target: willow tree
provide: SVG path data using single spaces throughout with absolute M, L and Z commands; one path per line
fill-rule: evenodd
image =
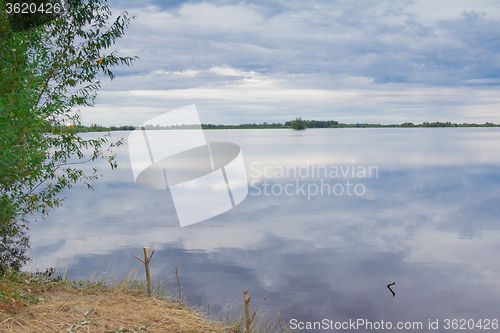
M 0 230 L 1 234 L 0 255 L 0 269 L 7 264 L 17 268 L 27 260 L 22 248 L 28 246 L 25 230 L 29 230 L 26 223 L 28 217 L 34 214 L 47 215 L 49 210 L 61 205 L 63 198 L 61 192 L 79 182 L 84 182 L 91 188 L 90 181 L 98 179 L 97 170 L 90 174 L 83 172 L 81 164 L 101 158 L 106 158 L 112 168 L 117 167 L 110 147 L 122 142 L 108 143 L 109 135 L 90 140 L 80 137 L 70 126 L 80 125 L 80 113 L 74 111 L 77 107 L 92 106 L 99 88 L 101 75 L 115 78 L 111 68 L 118 64 L 130 65 L 135 57 L 121 56 L 111 49 L 116 40 L 122 36 L 131 19 L 125 11 L 112 20 L 112 12 L 104 0 L 72 1 L 72 6 L 60 11 L 57 15 L 51 14 L 50 20 L 38 12 L 33 16 L 26 16 L 31 22 L 19 20 L 19 13 L 6 10 L 8 1 L 0 0 L 2 7 L 0 14 Z

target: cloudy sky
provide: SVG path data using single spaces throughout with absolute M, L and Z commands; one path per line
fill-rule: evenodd
M 392 123 L 434 121 L 473 122 L 500 122 L 500 2 L 488 0 L 462 1 L 457 0 L 345 1 L 237 1 L 225 0 L 209 1 L 143 1 L 109 0 L 114 13 L 125 11 L 137 17 L 115 47 L 121 55 L 136 55 L 140 58 L 130 67 L 116 68 L 117 79 L 111 81 L 105 78 L 95 107 L 82 110 L 83 124 L 122 125 L 138 125 L 158 114 L 196 103 L 202 123 L 234 124 L 289 121 L 301 115 L 304 119 L 335 120 L 346 122 Z

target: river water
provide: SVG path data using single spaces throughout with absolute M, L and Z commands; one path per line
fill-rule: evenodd
M 95 273 L 99 277 L 123 277 L 137 266 L 143 279 L 142 269 L 134 255 L 142 256 L 142 246 L 149 246 L 156 251 L 150 265 L 157 279 L 161 279 L 173 295 L 177 295 L 177 283 L 172 269 L 179 267 L 183 294 L 192 306 L 210 307 L 211 314 L 238 316 L 243 313 L 242 292 L 248 287 L 252 308 L 299 323 L 327 320 L 342 323 L 360 320 L 376 323 L 421 322 L 424 331 L 438 319 L 438 331 L 446 331 L 447 319 L 471 319 L 475 322 L 499 319 L 500 297 L 500 130 L 496 128 L 396 128 L 392 129 L 310 129 L 300 132 L 289 130 L 209 130 L 204 132 L 208 141 L 224 141 L 239 144 L 244 159 L 248 182 L 248 197 L 231 210 L 205 221 L 181 228 L 169 190 L 145 190 L 135 184 L 127 144 L 115 150 L 119 167 L 111 171 L 104 161 L 84 167 L 90 172 L 96 164 L 104 177 L 94 183 L 94 192 L 80 184 L 65 192 L 66 202 L 46 218 L 30 225 L 32 247 L 29 254 L 33 261 L 26 269 L 41 269 L 57 266 L 59 272 L 65 271 L 71 279 L 86 278 Z M 131 132 L 112 132 L 113 138 L 127 137 Z M 84 137 L 95 137 L 101 133 L 84 133 Z M 395 297 L 386 286 L 391 282 Z M 203 205 L 193 201 L 193 209 Z

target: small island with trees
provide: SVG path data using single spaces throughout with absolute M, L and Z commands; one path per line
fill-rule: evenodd
M 306 125 L 304 119 L 303 121 L 301 117 L 299 117 L 295 119 L 297 120 L 292 121 L 290 127 L 295 130 L 304 130 L 306 129 Z

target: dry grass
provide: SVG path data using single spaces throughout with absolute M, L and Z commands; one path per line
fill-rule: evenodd
M 213 320 L 191 309 L 187 308 L 172 297 L 169 292 L 163 290 L 163 285 L 159 282 L 153 285 L 153 297 L 148 297 L 145 292 L 146 282 L 138 279 L 136 269 L 122 280 L 104 278 L 98 281 L 96 275 L 87 280 L 71 281 L 61 278 L 53 279 L 54 270 L 48 270 L 43 274 L 34 275 L 14 272 L 6 276 L 0 276 L 0 332 L 55 332 L 72 333 L 95 332 L 121 332 L 198 333 L 241 333 L 245 332 L 243 316 L 236 320 L 230 318 Z M 287 333 L 292 332 L 285 321 L 281 319 L 278 312 L 278 316 L 269 320 L 257 314 L 252 324 L 251 333 Z
M 186 333 L 193 332 L 238 332 L 238 327 L 226 327 L 220 323 L 208 320 L 198 313 L 185 308 L 179 303 L 175 303 L 147 296 L 141 291 L 134 290 L 132 281 L 125 280 L 112 286 L 106 286 L 101 282 L 74 283 L 76 282 L 27 279 L 2 279 L 2 285 L 6 288 L 8 296 L 2 295 L 2 307 L 0 314 L 0 332 L 135 332 L 145 331 L 150 332 Z M 21 302 L 25 306 L 15 306 Z

